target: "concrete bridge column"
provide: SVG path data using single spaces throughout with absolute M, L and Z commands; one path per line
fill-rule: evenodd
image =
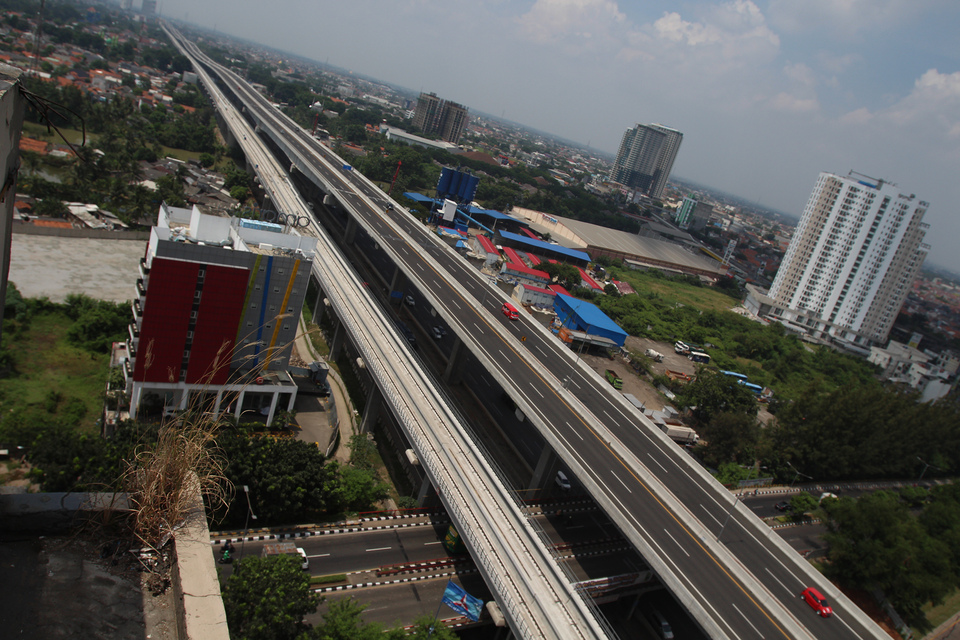
M 443 374 L 443 381 L 450 385 L 459 384 L 462 379 L 464 367 L 464 363 L 469 353 L 468 349 L 463 348 L 463 342 L 458 336 L 454 335 L 454 342 L 446 368 Z
M 367 395 L 363 417 L 359 429 L 360 434 L 371 433 L 379 417 L 383 404 L 382 394 L 377 386 L 371 384 L 371 388 Z
M 549 446 L 545 446 L 538 460 L 528 489 L 540 489 L 542 495 L 550 490 L 550 484 L 555 476 L 559 466 L 559 460 L 555 452 Z
M 314 324 L 319 324 L 326 312 L 326 300 L 323 295 L 323 291 L 318 282 L 317 287 L 317 294 L 314 301 L 313 308 L 313 312 L 311 320 Z
M 344 243 L 350 245 L 354 244 L 356 232 L 358 227 L 356 220 L 353 216 L 349 216 L 345 229 L 343 239 Z
M 417 502 L 420 507 L 423 507 L 428 500 L 433 501 L 437 494 L 428 475 L 425 475 L 420 485 L 417 497 Z
M 337 322 L 330 345 L 330 352 L 328 360 L 332 361 L 336 361 L 339 357 L 344 344 L 345 334 L 342 323 Z

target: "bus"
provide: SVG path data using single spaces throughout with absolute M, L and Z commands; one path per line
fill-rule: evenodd
M 760 385 L 748 382 L 742 380 L 738 380 L 738 383 L 745 387 L 754 393 L 755 395 L 760 396 L 763 391 L 763 387 Z
M 710 361 L 710 356 L 707 354 L 700 351 L 691 351 L 688 357 L 691 360 L 698 363 L 708 364 Z
M 748 377 L 747 375 L 731 371 L 724 370 L 720 370 L 720 373 L 727 376 L 735 378 L 744 382 L 748 381 Z

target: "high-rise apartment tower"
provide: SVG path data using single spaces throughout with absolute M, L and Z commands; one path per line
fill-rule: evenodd
M 823 172 L 816 183 L 769 293 L 775 308 L 774 316 L 821 338 L 829 336 L 840 342 L 866 347 L 876 343 L 885 344 L 889 331 L 930 248 L 922 242 L 929 225 L 922 220 L 929 205 L 912 194 L 906 195 L 893 184 L 851 172 L 847 177 Z
M 463 105 L 450 101 L 442 100 L 433 93 L 421 93 L 414 113 L 413 124 L 425 134 L 437 133 L 443 140 L 457 144 L 468 122 L 468 109 Z
M 653 198 L 659 198 L 667 182 L 684 135 L 680 131 L 657 124 L 645 125 L 638 124 L 624 133 L 611 176 L 613 180 L 642 192 Z

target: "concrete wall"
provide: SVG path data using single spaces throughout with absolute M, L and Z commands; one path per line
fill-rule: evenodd
M 199 491 L 195 488 L 193 498 L 193 505 L 182 528 L 178 531 L 175 540 L 174 561 L 171 573 L 171 579 L 176 598 L 178 631 L 180 640 L 230 640 L 216 566 L 210 543 L 210 536 L 206 521 L 204 506 Z
M 14 220 L 12 227 L 14 233 L 29 235 L 56 236 L 61 237 L 127 240 L 146 241 L 150 236 L 150 231 L 115 231 L 104 229 L 72 228 L 43 227 L 37 226 L 29 222 Z

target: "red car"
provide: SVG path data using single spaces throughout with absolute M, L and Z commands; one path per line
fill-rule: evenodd
M 809 606 L 815 610 L 819 615 L 825 618 L 831 616 L 832 610 L 825 597 L 814 587 L 810 587 L 801 592 L 800 597 L 806 601 Z

